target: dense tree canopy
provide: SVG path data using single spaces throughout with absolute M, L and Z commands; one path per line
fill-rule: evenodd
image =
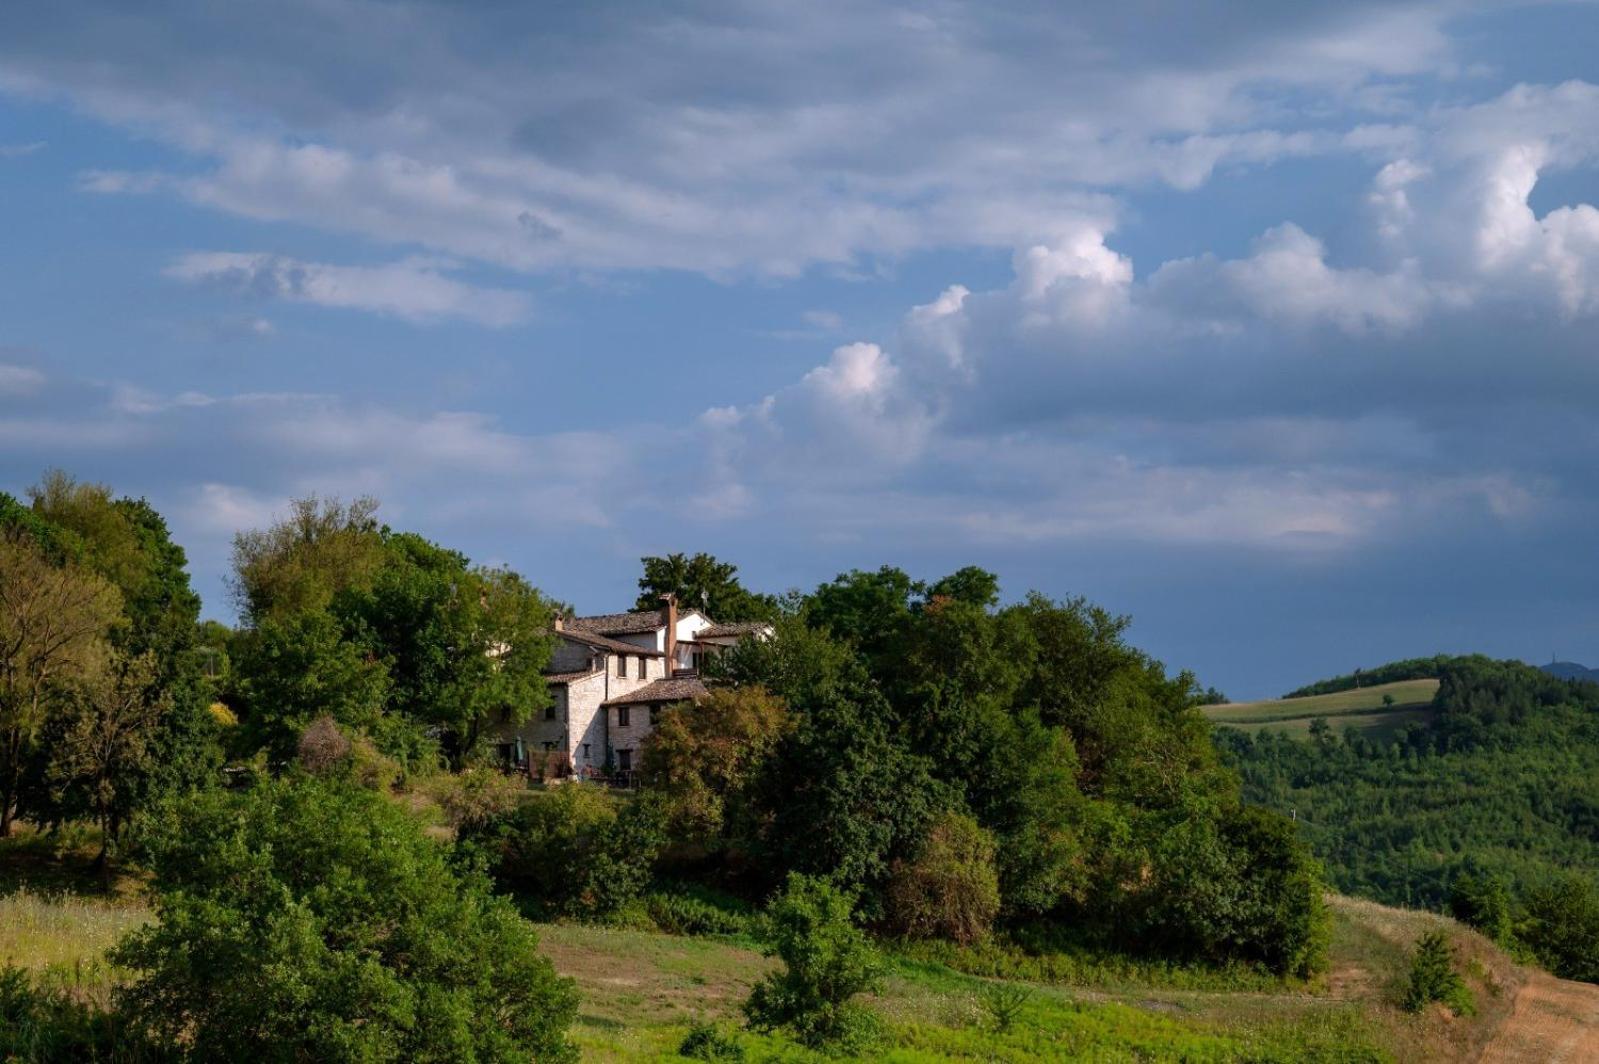
M 771 597 L 750 592 L 737 579 L 737 567 L 705 553 L 693 554 L 674 553 L 664 556 L 647 556 L 641 559 L 643 574 L 638 581 L 639 593 L 634 608 L 640 611 L 658 609 L 665 594 L 674 594 L 682 609 L 698 609 L 719 623 L 768 619 L 775 614 L 775 602 Z
M 247 622 L 232 650 L 231 690 L 244 716 L 244 735 L 282 759 L 293 749 L 299 730 L 324 713 L 354 732 L 369 736 L 382 751 L 408 764 L 424 764 L 442 752 L 458 768 L 477 743 L 486 719 L 520 722 L 547 704 L 549 694 L 541 675 L 553 648 L 551 604 L 515 572 L 472 565 L 465 556 L 416 536 L 376 525 L 374 501 L 363 499 L 349 505 L 311 498 L 296 502 L 288 517 L 267 529 L 240 533 L 235 542 L 235 588 Z
M 1318 869 L 1284 817 L 1242 808 L 1236 778 L 1217 758 L 1192 676 L 1173 676 L 1122 639 L 1127 622 L 1080 600 L 1057 602 L 1035 595 L 1016 605 L 1001 607 L 993 575 L 971 568 L 930 583 L 888 567 L 849 573 L 788 604 L 769 641 L 747 641 L 713 664 L 713 680 L 775 695 L 794 720 L 779 744 L 741 760 L 748 813 L 722 830 L 724 851 L 751 857 L 769 885 L 782 870 L 827 876 L 857 892 L 864 917 L 902 926 L 891 897 L 924 898 L 905 876 L 928 857 L 925 843 L 935 826 L 970 816 L 978 831 L 993 836 L 1000 921 L 1103 944 L 1214 960 L 1245 959 L 1299 975 L 1315 969 L 1325 946 Z M 669 729 L 655 736 L 645 761 L 677 758 L 689 745 Z

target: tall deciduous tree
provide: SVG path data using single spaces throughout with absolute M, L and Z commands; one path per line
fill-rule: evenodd
M 159 686 L 159 664 L 153 651 L 136 656 L 116 651 L 106 666 L 84 680 L 73 695 L 67 717 L 51 752 L 50 775 L 52 784 L 63 791 L 67 808 L 78 807 L 90 812 L 102 830 L 102 843 L 96 862 L 101 865 L 117 843 L 158 750 L 157 739 L 163 719 L 171 709 L 172 695 Z
M 737 580 L 737 565 L 720 561 L 713 556 L 702 552 L 690 556 L 682 553 L 642 557 L 643 573 L 638 582 L 640 591 L 634 609 L 647 610 L 658 608 L 664 595 L 675 594 L 682 609 L 700 609 L 716 621 L 727 622 L 770 619 L 776 612 L 776 602 L 769 596 L 750 592 Z
M 54 564 L 30 535 L 14 528 L 0 530 L 0 836 L 9 835 L 17 809 L 23 777 L 37 753 L 35 743 L 50 711 L 59 709 L 67 689 L 102 667 L 109 649 L 106 637 L 119 617 L 120 596 L 108 582 L 75 564 Z

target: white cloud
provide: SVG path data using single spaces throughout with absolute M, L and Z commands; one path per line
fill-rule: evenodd
M 1184 12 L 1176 45 L 1157 9 L 1140 18 L 1093 5 L 997 13 L 975 4 L 949 3 L 925 19 L 908 19 L 899 4 L 729 5 L 715 12 L 667 3 L 618 20 L 600 10 L 424 7 L 376 28 L 358 0 L 286 0 L 269 26 L 253 11 L 208 12 L 209 46 L 202 53 L 102 9 L 40 14 L 0 39 L 0 90 L 72 102 L 86 112 L 173 145 L 196 164 L 153 173 L 88 172 L 83 187 L 107 193 L 166 190 L 244 217 L 295 222 L 518 269 L 666 268 L 795 276 L 817 263 L 870 273 L 870 261 L 942 245 L 1031 246 L 1067 216 L 1102 217 L 1107 190 L 1155 182 L 1191 190 L 1224 170 L 1319 154 L 1374 150 L 1396 134 L 1381 128 L 1405 96 L 1394 80 L 1452 72 L 1448 8 L 1433 4 L 1286 5 L 1267 14 L 1226 4 Z
M 33 395 L 43 387 L 46 381 L 45 375 L 40 371 L 31 367 L 4 363 L 0 363 L 0 397 L 16 397 Z
M 36 153 L 44 149 L 47 145 L 42 140 L 24 143 L 0 144 L 0 159 L 12 159 L 25 157 Z
M 530 309 L 526 295 L 510 290 L 474 287 L 444 275 L 451 263 L 415 258 L 378 266 L 347 266 L 308 262 L 265 253 L 195 252 L 185 255 L 165 271 L 168 276 L 188 282 L 216 284 L 243 294 L 337 308 L 362 310 L 422 323 L 457 317 L 488 326 L 501 327 L 524 321 Z

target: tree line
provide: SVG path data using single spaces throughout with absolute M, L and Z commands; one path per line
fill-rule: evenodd
M 825 1041 L 859 1025 L 848 997 L 812 984 L 870 986 L 863 935 L 969 943 L 1000 937 L 1019 950 L 1114 950 L 1305 977 L 1324 965 L 1327 929 L 1321 869 L 1286 817 L 1245 803 L 1198 707 L 1206 692 L 1126 642 L 1127 619 L 1081 599 L 1002 601 L 996 576 L 973 567 L 927 582 L 893 567 L 846 573 L 808 593 L 756 594 L 740 585 L 735 567 L 704 555 L 644 559 L 640 605 L 669 591 L 720 620 L 768 619 L 772 637 L 746 640 L 711 665 L 707 700 L 664 710 L 642 752 L 643 791 L 625 797 L 586 783 L 539 789 L 496 770 L 485 734 L 543 709 L 557 603 L 519 575 L 378 522 L 373 501 L 299 500 L 281 521 L 236 536 L 232 580 L 238 626 L 202 623 L 181 552 L 148 504 L 52 473 L 23 501 L 0 496 L 0 790 L 5 825 L 20 817 L 44 829 L 82 818 L 100 824 L 105 851 L 149 870 L 157 918 L 116 952 L 131 977 L 111 1014 L 121 1039 L 154 1059 L 254 1050 L 289 1059 L 569 1059 L 572 988 L 532 953 L 533 932 L 521 916 L 647 921 L 670 930 L 725 930 L 777 897 L 788 970 L 751 1001 L 751 1021 Z M 452 838 L 436 843 L 392 798 L 434 779 Z M 822 942 L 845 943 L 848 974 L 803 972 Z

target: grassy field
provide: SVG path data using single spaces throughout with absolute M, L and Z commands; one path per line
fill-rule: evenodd
M 1214 723 L 1254 731 L 1270 728 L 1301 737 L 1308 735 L 1310 724 L 1315 718 L 1326 718 L 1336 733 L 1349 726 L 1380 733 L 1391 732 L 1407 722 L 1425 720 L 1431 713 L 1431 702 L 1438 686 L 1437 679 L 1418 679 L 1317 696 L 1204 706 L 1205 715 Z M 1392 697 L 1392 705 L 1385 705 L 1384 696 Z
M 895 956 L 882 987 L 869 1001 L 883 1021 L 884 1038 L 868 1059 L 905 1063 L 938 1061 L 1389 1061 L 1473 1059 L 1504 1022 L 1526 974 L 1479 936 L 1440 917 L 1334 897 L 1333 965 L 1328 975 L 1310 986 L 1286 985 L 1261 977 L 1163 971 L 1155 966 L 1065 962 L 1028 967 L 1029 979 L 1004 981 L 967 974 L 992 960 L 992 953 L 940 957 L 935 951 Z M 747 942 L 578 925 L 544 925 L 540 949 L 578 986 L 582 1002 L 573 1035 L 588 1061 L 677 1061 L 676 1049 L 694 1022 L 712 1022 L 740 1042 L 751 1061 L 825 1061 L 782 1037 L 742 1030 L 739 1005 L 771 963 Z M 84 847 L 51 853 L 43 840 L 25 837 L 0 843 L 0 959 L 100 1000 L 123 975 L 105 961 L 105 951 L 127 931 L 150 918 L 135 879 L 87 877 Z M 1478 999 L 1478 1014 L 1471 1018 L 1405 1015 L 1395 1007 L 1415 937 L 1434 925 L 1448 928 Z M 1010 1030 L 997 1031 L 986 1003 L 1000 986 L 1023 987 L 1027 999 Z

